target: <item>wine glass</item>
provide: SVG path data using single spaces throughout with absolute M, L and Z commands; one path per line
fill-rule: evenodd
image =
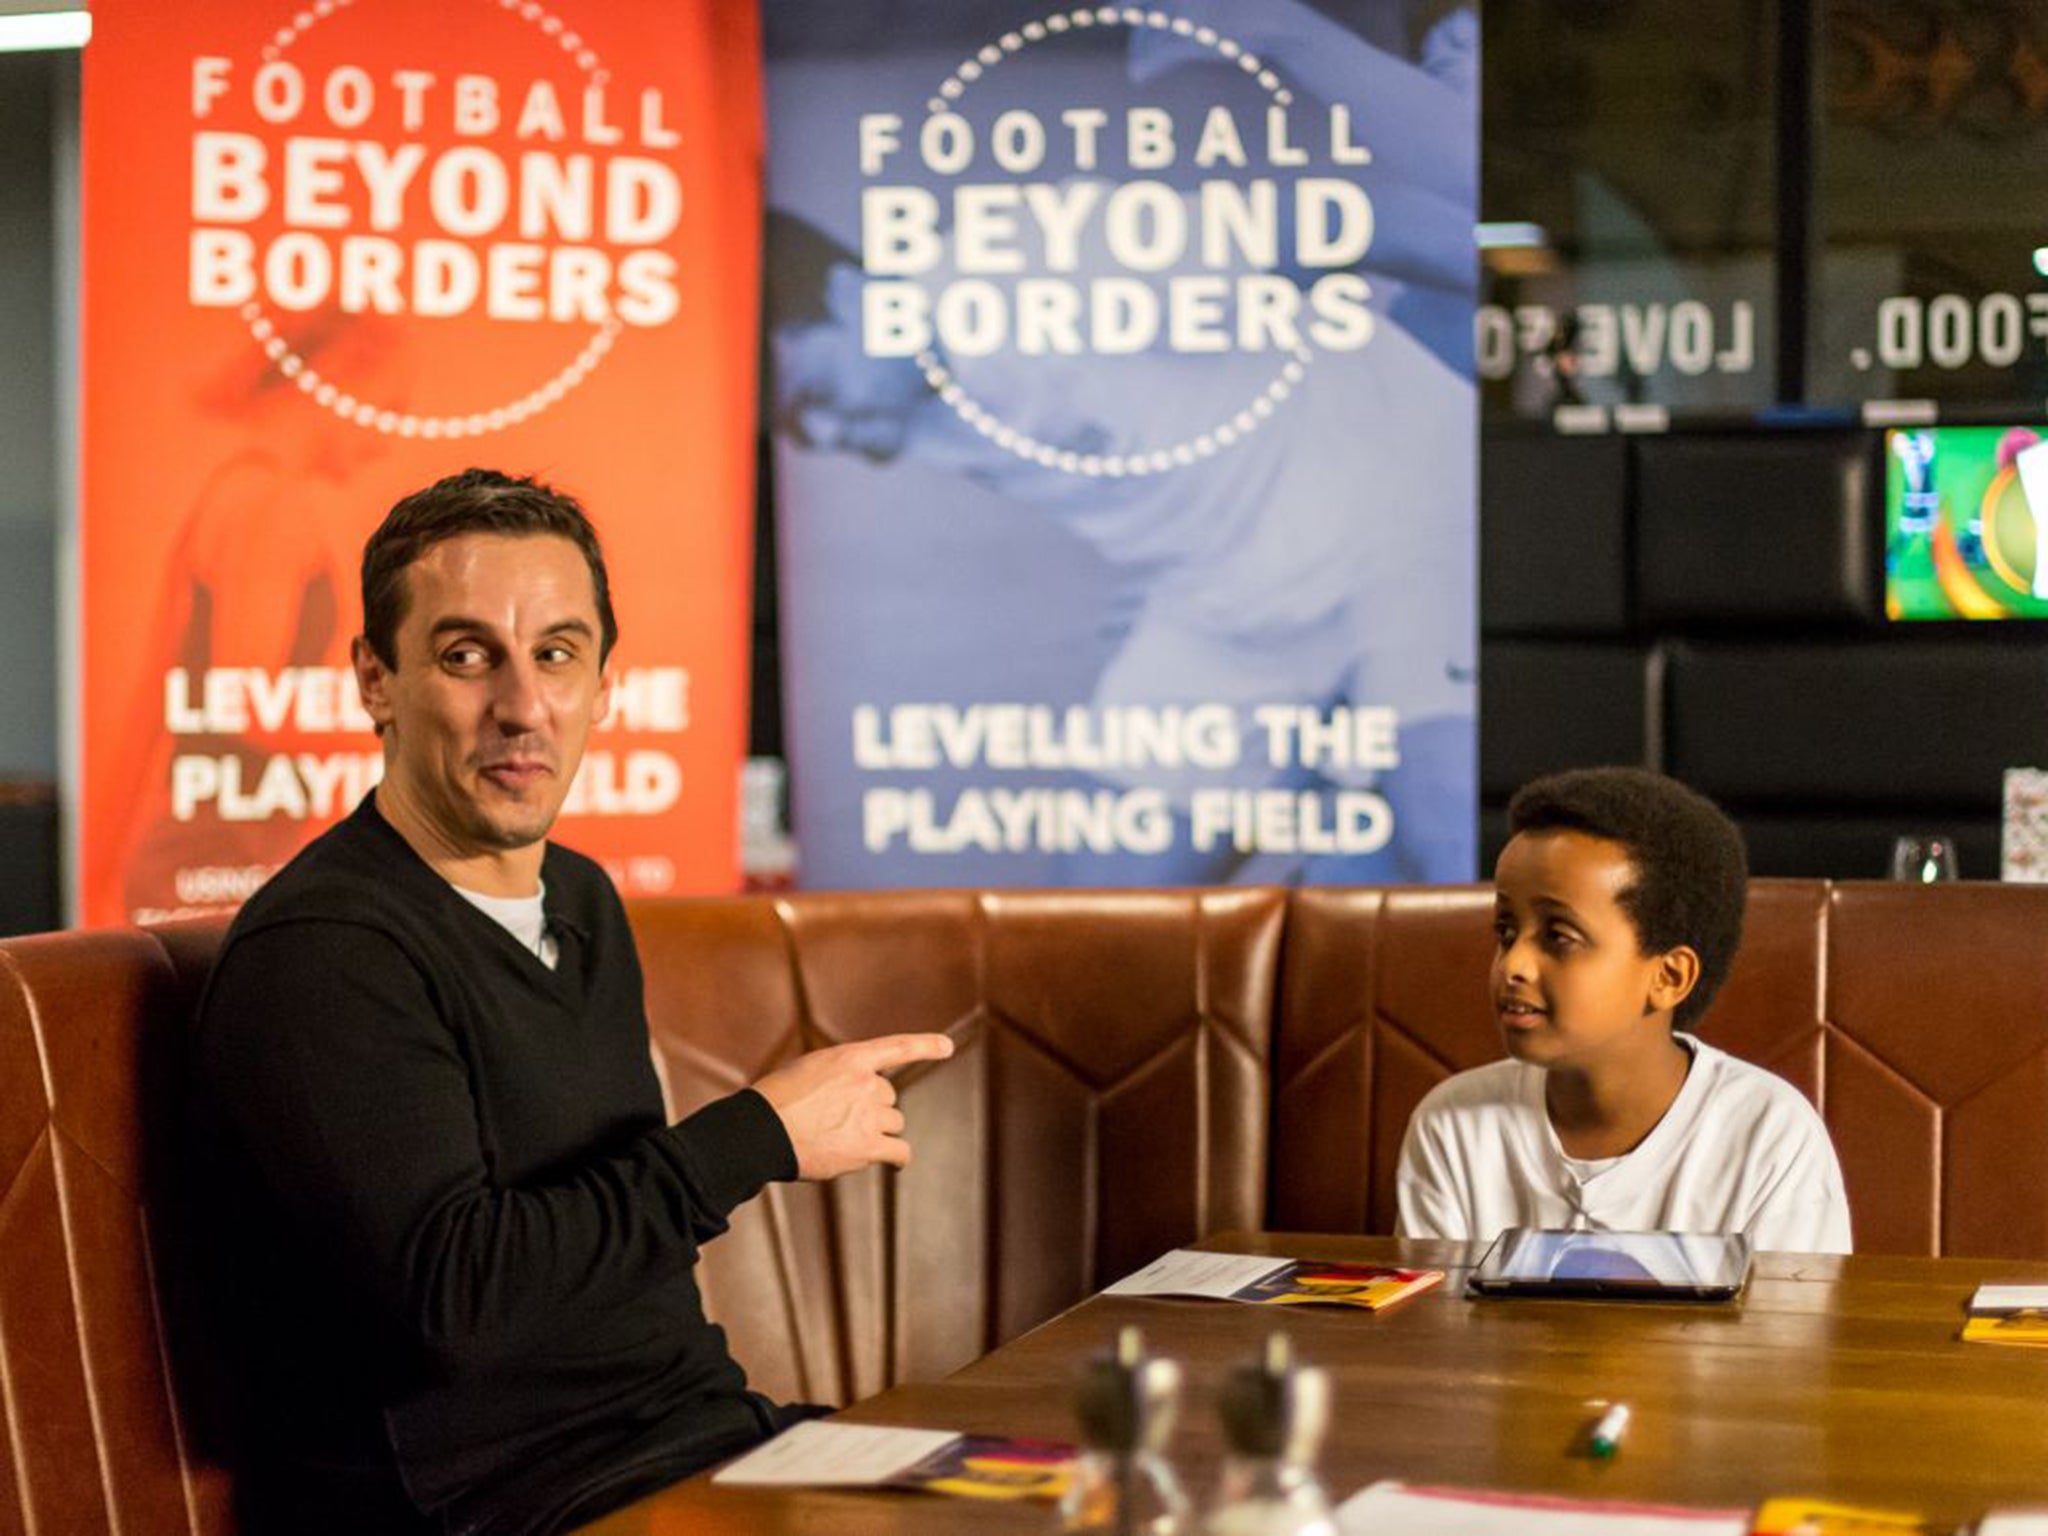
M 1895 839 L 1891 850 L 1890 879 L 1923 883 L 1954 881 L 1960 876 L 1954 839 L 1942 834 L 1918 833 L 1902 835 Z

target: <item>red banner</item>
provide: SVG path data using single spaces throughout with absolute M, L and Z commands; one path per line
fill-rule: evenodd
M 215 0 L 97 0 L 85 74 L 80 917 L 94 924 L 232 907 L 313 834 L 349 811 L 382 770 L 348 667 L 361 543 L 396 497 L 473 463 L 538 476 L 582 498 L 605 539 L 621 628 L 612 722 L 595 736 L 557 837 L 605 861 L 627 896 L 736 888 L 736 775 L 744 744 L 756 361 L 760 119 L 755 7 L 709 0 Z

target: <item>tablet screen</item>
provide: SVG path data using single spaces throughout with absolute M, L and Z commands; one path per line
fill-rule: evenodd
M 1515 1228 L 1502 1232 L 1472 1276 L 1472 1288 L 1484 1292 L 1550 1292 L 1579 1294 L 1727 1296 L 1737 1293 L 1747 1275 L 1751 1248 L 1740 1235 L 1655 1232 L 1559 1231 Z

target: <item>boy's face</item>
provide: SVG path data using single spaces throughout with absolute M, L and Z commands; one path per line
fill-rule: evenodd
M 1697 970 L 1697 955 L 1686 947 L 1661 955 L 1644 955 L 1635 924 L 1618 900 L 1637 878 L 1630 856 L 1618 842 L 1577 831 L 1561 829 L 1520 833 L 1505 847 L 1496 866 L 1496 952 L 1490 977 L 1496 1017 L 1507 1051 L 1518 1059 L 1544 1067 L 1586 1067 L 1660 1042 L 1669 1032 L 1669 1011 L 1689 992 Z

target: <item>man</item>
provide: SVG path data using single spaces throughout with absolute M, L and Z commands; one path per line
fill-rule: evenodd
M 363 555 L 364 634 L 352 646 L 359 687 L 385 749 L 385 780 L 352 816 L 309 846 L 245 906 L 228 935 L 203 1004 L 198 1053 L 205 1129 L 223 1181 L 219 1287 L 250 1390 L 244 1531 L 504 1535 L 562 1530 L 764 1438 L 796 1415 L 748 1391 L 719 1330 L 704 1319 L 692 1268 L 697 1248 L 770 1179 L 817 1178 L 910 1157 L 885 1070 L 951 1054 L 944 1036 L 902 1035 L 816 1052 L 668 1127 L 649 1058 L 640 969 L 618 896 L 595 863 L 545 841 L 609 693 L 615 624 L 597 536 L 574 500 L 532 481 L 471 469 L 398 502 Z

